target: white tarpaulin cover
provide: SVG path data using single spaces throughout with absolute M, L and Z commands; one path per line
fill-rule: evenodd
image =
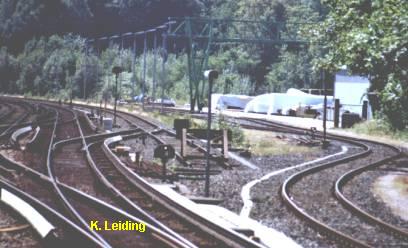
M 248 102 L 250 102 L 254 97 L 244 95 L 240 95 L 226 94 L 227 95 L 219 94 L 212 94 L 211 99 L 212 109 L 218 109 L 220 110 L 230 108 L 235 108 L 244 109 Z
M 246 112 L 251 112 L 271 114 L 278 113 L 287 114 L 288 109 L 295 109 L 300 106 L 312 106 L 316 105 L 323 104 L 324 100 L 324 96 L 313 95 L 305 93 L 296 89 L 290 89 L 285 93 L 273 93 L 265 94 L 257 96 L 249 102 L 246 106 L 244 110 Z M 332 105 L 333 99 L 328 97 L 327 102 L 328 106 Z

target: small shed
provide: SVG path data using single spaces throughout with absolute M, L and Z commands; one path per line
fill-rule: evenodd
M 345 68 L 336 73 L 335 77 L 334 88 L 334 98 L 339 99 L 342 106 L 341 112 L 348 111 L 355 113 L 357 113 L 362 116 L 363 101 L 368 100 L 367 95 L 367 91 L 370 85 L 368 78 L 356 75 L 350 75 Z M 368 105 L 368 119 L 371 119 L 372 114 L 370 105 Z

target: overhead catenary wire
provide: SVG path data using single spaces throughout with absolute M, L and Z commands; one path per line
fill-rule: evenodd
M 123 33 L 121 34 L 86 40 L 86 43 L 91 43 L 97 48 L 98 58 L 100 55 L 100 45 L 98 41 L 108 40 L 108 44 L 107 48 L 111 49 L 116 42 L 120 42 L 118 52 L 119 58 L 119 62 L 123 67 L 123 51 L 125 48 L 125 40 L 128 36 L 133 38 L 133 43 L 131 46 L 132 51 L 131 68 L 132 75 L 131 88 L 132 100 L 136 94 L 137 81 L 137 58 L 138 54 L 137 52 L 138 40 L 137 36 L 143 36 L 143 60 L 140 65 L 143 63 L 143 67 L 140 71 L 141 85 L 142 106 L 144 109 L 144 102 L 143 100 L 146 96 L 147 92 L 150 87 L 147 87 L 147 61 L 148 46 L 147 42 L 149 38 L 147 33 L 153 33 L 153 69 L 152 67 L 153 75 L 152 84 L 151 86 L 153 91 L 152 94 L 153 99 L 155 99 L 158 85 L 157 64 L 158 54 L 159 50 L 163 50 L 163 44 L 165 41 L 163 34 L 169 31 L 170 25 L 175 22 L 170 21 L 162 25 L 143 31 Z M 159 43 L 158 36 L 159 32 L 162 32 L 162 48 L 157 47 Z M 111 76 L 107 74 L 108 89 L 110 86 Z M 164 67 L 163 77 L 165 71 L 165 65 L 162 65 L 162 71 Z M 87 78 L 84 78 L 84 84 L 86 84 Z M 162 95 L 164 95 L 164 90 L 162 90 Z M 166 50 L 166 58 L 167 56 L 167 48 Z M 120 86 L 122 82 L 120 79 Z

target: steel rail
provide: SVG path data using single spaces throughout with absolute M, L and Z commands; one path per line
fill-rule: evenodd
M 372 170 L 375 168 L 393 160 L 397 159 L 403 155 L 401 153 L 397 153 L 397 154 L 387 158 L 382 159 L 373 163 L 351 170 L 340 176 L 335 183 L 334 187 L 335 191 L 336 198 L 347 208 L 351 211 L 363 217 L 367 221 L 379 226 L 384 230 L 398 237 L 408 240 L 408 230 L 388 223 L 364 210 L 345 196 L 342 189 L 347 183 L 360 174 L 364 173 L 365 171 Z
M 114 215 L 120 216 L 130 221 L 142 223 L 143 221 L 113 206 L 98 199 L 60 182 L 57 183 L 63 192 L 71 197 L 78 199 L 87 205 L 92 206 L 99 211 L 109 212 Z M 145 234 L 150 236 L 164 245 L 168 247 L 181 248 L 186 248 L 190 247 L 171 236 L 148 223 L 145 223 L 147 232 Z M 3 158 L 7 160 L 9 165 L 13 168 L 28 174 L 32 178 L 48 185 L 52 186 L 53 180 L 49 177 L 42 174 L 22 164 L 10 160 L 6 158 Z M 90 234 L 51 208 L 50 210 L 63 217 L 65 221 L 70 223 L 83 233 L 83 234 L 100 247 L 108 247 Z M 23 191 L 19 190 L 10 183 L 6 184 L 15 188 L 23 194 L 29 196 L 34 201 L 47 207 L 46 205 Z M 0 186 L 3 184 L 0 180 Z M 1 158 L 4 156 L 0 154 Z
M 12 114 L 13 113 L 12 109 L 11 104 L 7 103 L 4 103 L 4 106 L 7 106 L 7 111 L 1 114 L 0 116 L 0 120 L 2 120 L 6 118 Z
M 36 233 L 40 236 L 42 240 L 52 240 L 57 238 L 55 233 L 56 227 L 45 217 L 31 205 L 9 190 L 4 188 L 5 187 L 0 187 L 0 200 L 11 208 L 15 211 L 29 223 L 29 226 L 32 226 Z
M 25 112 L 21 115 L 15 120 L 14 120 L 10 123 L 6 124 L 8 125 L 5 130 L 1 132 L 0 137 L 1 138 L 3 138 L 11 133 L 13 129 L 14 128 L 21 122 L 29 116 L 29 114 L 27 108 L 23 107 L 21 108 L 25 109 Z
M 392 225 L 370 214 L 359 207 L 350 200 L 346 198 L 342 192 L 342 188 L 352 179 L 359 174 L 393 160 L 399 158 L 402 154 L 401 149 L 391 145 L 378 142 L 355 138 L 346 138 L 336 135 L 330 134 L 326 136 L 334 140 L 357 144 L 361 147 L 365 147 L 366 151 L 340 159 L 310 168 L 306 169 L 295 174 L 286 179 L 281 188 L 281 195 L 284 200 L 296 213 L 326 232 L 333 236 L 336 236 L 347 243 L 357 246 L 369 247 L 369 245 L 362 242 L 336 230 L 321 222 L 304 212 L 302 208 L 296 204 L 294 200 L 290 198 L 289 189 L 292 186 L 303 177 L 323 169 L 364 157 L 369 155 L 371 149 L 367 145 L 361 142 L 366 142 L 384 146 L 394 151 L 394 154 L 385 158 L 361 167 L 351 170 L 340 176 L 334 184 L 334 195 L 347 209 L 364 220 L 380 227 L 393 235 L 407 240 L 408 236 L 408 231 Z M 257 123 L 261 123 L 285 129 L 286 127 L 292 131 L 300 131 L 305 129 L 288 126 L 285 125 L 261 121 L 254 121 Z M 321 136 L 320 131 L 318 136 Z
M 107 241 L 98 233 L 89 226 L 89 222 L 88 224 L 71 204 L 64 194 L 60 188 L 58 183 L 52 166 L 51 159 L 53 155 L 53 149 L 52 149 L 56 132 L 59 116 L 58 110 L 55 110 L 55 114 L 56 116 L 53 128 L 50 142 L 47 154 L 47 158 L 46 162 L 48 175 L 51 179 L 52 184 L 57 196 L 69 212 L 72 218 L 76 220 L 80 225 L 97 239 L 106 247 L 111 247 Z
M 125 165 L 112 153 L 108 147 L 108 139 L 104 143 L 104 150 L 115 166 L 132 184 L 141 189 L 153 199 L 157 202 L 169 209 L 174 213 L 177 214 L 187 220 L 192 224 L 207 232 L 223 242 L 229 247 L 262 247 L 261 245 L 248 238 L 243 235 L 215 224 L 200 216 L 190 210 L 185 208 L 181 205 L 160 192 L 158 191 L 142 178 L 131 170 Z
M 337 163 L 342 163 L 366 156 L 371 152 L 370 148 L 361 142 L 370 142 L 381 145 L 386 145 L 379 142 L 371 141 L 355 138 L 345 138 L 338 135 L 328 134 L 327 137 L 333 139 L 345 142 L 351 142 L 365 149 L 365 151 L 355 155 L 355 159 L 354 156 L 349 156 L 343 159 L 344 160 L 334 161 Z M 272 123 L 269 121 L 257 120 L 250 118 L 236 118 L 239 119 L 245 119 L 256 122 L 261 125 L 269 125 L 269 127 L 273 126 L 275 129 L 275 131 L 282 131 L 289 129 L 291 133 L 304 134 L 308 131 L 307 129 L 290 126 L 285 125 L 277 123 Z M 288 183 L 289 179 L 297 181 L 299 176 L 295 176 L 302 172 L 297 173 L 286 180 L 282 187 L 281 193 L 282 197 L 287 199 L 287 200 L 291 201 L 288 193 L 284 189 L 291 183 Z M 350 244 L 350 243 L 359 246 L 367 246 L 367 244 L 362 243 L 340 232 L 339 235 L 340 239 Z M 347 179 L 350 179 L 350 176 L 345 176 L 340 178 L 336 183 L 338 186 L 338 191 L 341 192 L 341 188 L 346 183 L 342 183 Z M 294 204 L 293 209 L 301 215 L 305 214 L 303 210 Z M 337 231 L 327 226 L 329 228 L 325 231 L 333 234 Z M 315 223 L 319 226 L 324 225 L 323 227 L 325 230 L 324 223 Z M 336 193 L 336 196 L 342 201 L 340 198 L 342 198 L 340 194 Z M 386 161 L 378 161 L 377 165 L 384 163 Z M 355 170 L 361 172 L 364 168 L 358 168 Z M 398 153 L 401 153 L 400 149 L 394 147 Z M 316 136 L 321 137 L 321 133 L 319 131 Z M 358 172 L 349 172 L 354 175 Z M 264 130 L 271 130 L 268 128 L 264 128 Z M 280 128 L 282 130 L 276 130 L 276 128 Z M 248 128 L 254 128 L 249 125 Z M 389 158 L 390 161 L 394 158 Z M 396 154 L 395 157 L 399 157 Z M 389 159 L 384 159 L 387 161 Z
M 175 232 L 152 216 L 123 194 L 120 189 L 119 189 L 112 184 L 101 171 L 98 167 L 97 163 L 94 160 L 92 156 L 90 151 L 89 151 L 91 147 L 100 145 L 101 141 L 98 141 L 88 144 L 85 150 L 87 159 L 92 169 L 97 176 L 97 179 L 122 203 L 129 213 L 136 213 L 142 219 L 153 225 L 179 240 L 187 246 L 190 247 L 197 247 L 179 234 Z M 134 136 L 143 135 L 143 132 L 136 133 L 130 135 Z
M 150 136 L 151 138 L 155 140 L 160 144 L 165 144 L 166 142 L 157 135 L 155 135 L 161 132 L 164 132 L 174 137 L 176 136 L 175 132 L 165 129 L 162 128 L 158 125 L 148 120 L 125 112 L 119 111 L 117 111 L 117 112 L 121 119 L 122 119 L 129 124 L 135 126 L 141 126 L 139 125 L 128 118 L 123 115 L 125 115 L 143 122 L 146 123 L 155 129 L 151 131 L 145 131 L 146 135 Z M 197 149 L 204 154 L 206 154 L 207 150 L 203 147 L 191 141 L 187 141 L 187 143 Z M 190 166 L 186 161 L 180 154 L 179 152 L 176 152 L 176 159 L 181 163 L 186 166 Z M 216 156 L 210 154 L 210 158 L 214 160 Z M 188 138 L 194 139 L 195 137 L 191 135 L 187 135 Z M 112 113 L 109 109 L 108 112 Z
M 178 248 L 189 248 L 189 246 L 172 236 L 162 231 L 149 223 L 144 222 L 140 219 L 124 211 L 101 200 L 84 193 L 83 192 L 69 186 L 61 184 L 63 191 L 70 197 L 78 198 L 80 202 L 84 203 L 88 206 L 93 206 L 93 209 L 98 209 L 98 211 L 109 212 L 111 213 L 108 215 L 116 215 L 122 218 L 133 222 L 144 223 L 146 226 L 146 233 L 140 235 L 149 235 L 153 239 L 160 242 L 167 247 Z M 128 244 L 134 246 L 139 244 Z
M 393 160 L 401 156 L 402 151 L 397 147 L 375 141 L 369 141 L 356 138 L 346 138 L 336 135 L 330 134 L 326 136 L 334 140 L 336 140 L 350 143 L 362 147 L 366 150 L 358 154 L 341 159 L 332 163 L 327 163 L 315 168 L 306 169 L 307 173 L 302 171 L 292 176 L 285 181 L 281 189 L 281 195 L 284 200 L 296 213 L 314 224 L 321 229 L 324 229 L 333 236 L 337 236 L 344 241 L 359 246 L 367 246 L 367 245 L 349 236 L 337 231 L 314 218 L 306 214 L 290 197 L 288 187 L 290 182 L 292 185 L 306 174 L 310 174 L 321 169 L 326 166 L 331 166 L 367 156 L 371 153 L 371 149 L 367 145 L 361 142 L 370 142 L 374 144 L 385 146 L 393 150 L 396 154 L 381 160 L 350 171 L 343 175 L 335 182 L 334 189 L 335 196 L 342 204 L 356 215 L 382 228 L 395 236 L 407 239 L 407 230 L 402 229 L 385 222 L 361 209 L 355 204 L 349 200 L 343 195 L 341 190 L 343 186 L 355 176 L 363 172 L 363 171 L 371 169 Z M 253 128 L 261 130 L 269 131 L 273 130 L 274 131 L 289 133 L 295 133 L 301 135 L 305 135 L 309 130 L 268 121 L 249 118 L 234 118 L 236 119 L 250 121 L 267 127 L 255 126 L 248 124 L 239 124 L 245 128 Z M 322 137 L 321 131 L 315 136 Z
M 87 223 L 75 209 L 70 202 L 66 199 L 64 194 L 64 198 L 67 200 L 63 202 L 65 203 L 70 210 L 83 225 L 85 225 L 88 230 L 95 234 L 97 238 L 104 241 L 105 245 L 105 246 L 109 247 L 110 246 L 108 242 L 100 235 L 92 230 L 91 229 Z M 177 239 L 178 244 L 176 246 L 179 247 L 193 247 L 188 244 L 185 240 L 183 241 L 181 237 L 177 237 L 173 232 L 174 237 L 172 236 L 165 235 L 165 233 L 158 232 L 156 236 L 160 237 L 162 241 L 168 240 L 167 241 L 168 244 L 173 244 L 170 246 L 175 246 L 174 244 L 174 243 L 173 239 Z M 72 112 L 75 116 L 76 125 L 80 133 L 80 138 L 88 159 L 90 155 L 88 150 L 87 148 L 87 144 L 77 117 L 76 113 Z M 64 193 L 58 188 L 57 190 L 60 190 L 62 195 Z M 90 161 L 91 163 L 91 168 L 92 166 L 92 161 Z M 167 231 L 171 232 L 171 229 Z M 101 176 L 101 174 L 98 175 Z M 133 207 L 135 207 L 134 204 Z M 56 130 L 55 128 L 54 131 Z
M 16 195 L 38 210 L 46 216 L 50 216 L 49 217 L 56 222 L 60 223 L 63 227 L 68 229 L 70 233 L 74 233 L 74 235 L 77 235 L 78 240 L 82 240 L 85 244 L 86 247 L 103 247 L 102 243 L 93 236 L 88 233 L 81 228 L 69 219 L 59 212 L 28 193 L 24 191 L 13 185 L 13 183 L 9 180 L 0 180 L 0 187 L 4 188 Z M 29 174 L 33 178 L 37 180 L 46 181 L 47 183 L 51 183 L 49 178 L 23 165 L 14 162 L 8 159 L 2 155 L 0 155 L 7 163 L 10 167 Z M 54 238 L 46 242 L 58 242 Z
M 127 177 L 129 181 L 135 183 L 139 187 L 143 186 L 147 193 L 151 194 L 151 197 L 160 201 L 164 200 L 163 204 L 173 208 L 177 209 L 176 213 L 183 213 L 185 218 L 194 224 L 201 226 L 206 229 L 210 226 L 209 230 L 217 230 L 217 232 L 213 233 L 216 236 L 222 236 L 219 238 L 226 238 L 231 239 L 227 243 L 229 242 L 241 244 L 241 247 L 260 247 L 259 244 L 249 239 L 241 234 L 235 233 L 234 231 L 228 230 L 213 223 L 195 214 L 174 202 L 170 199 L 165 196 L 157 196 L 162 194 L 150 186 L 145 186 L 147 183 L 133 172 L 129 170 L 123 173 L 122 167 L 123 169 L 123 164 L 117 168 L 121 170 L 121 173 Z M 145 123 L 150 126 L 154 130 L 148 131 L 144 130 L 146 134 L 157 140 L 161 143 L 165 142 L 153 134 L 154 133 L 162 130 L 158 125 L 146 119 L 121 111 L 117 111 L 118 115 L 129 124 L 133 124 L 133 126 L 141 126 L 136 123 L 123 116 L 124 115 L 134 118 Z M 96 107 L 78 104 L 74 105 L 89 108 L 96 108 Z M 117 158 L 117 157 L 113 155 L 114 163 L 121 163 Z M 105 147 L 106 153 L 109 153 L 107 148 Z M 137 177 L 136 182 L 135 181 L 135 176 Z M 203 227 L 203 223 L 205 223 Z

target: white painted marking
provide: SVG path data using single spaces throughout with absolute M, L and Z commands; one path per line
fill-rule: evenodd
M 311 161 L 285 168 L 275 171 L 269 173 L 265 175 L 259 179 L 256 179 L 244 185 L 241 191 L 241 197 L 244 203 L 244 205 L 242 209 L 241 208 L 240 216 L 243 217 L 249 217 L 251 209 L 252 209 L 253 203 L 250 196 L 250 191 L 253 186 L 263 181 L 268 179 L 273 176 L 277 175 L 290 170 L 305 166 L 322 161 L 323 161 L 332 157 L 344 154 L 349 150 L 346 146 L 342 146 L 342 151 L 334 154 L 330 155 Z
M 238 161 L 242 164 L 250 168 L 255 170 L 259 169 L 256 165 L 245 159 L 231 152 L 228 152 L 228 155 L 232 158 Z
M 35 228 L 42 238 L 46 237 L 54 228 L 54 226 L 48 222 L 48 220 L 43 217 L 39 212 L 30 205 L 13 194 L 2 188 L 1 191 L 1 200 L 21 214 L 31 225 Z
M 228 210 L 222 207 L 214 205 L 199 204 L 199 210 L 206 211 L 217 217 L 224 226 L 234 229 L 235 228 L 239 228 L 250 229 L 254 231 L 254 235 L 260 238 L 262 244 L 268 247 L 274 247 L 297 248 L 302 247 L 299 245 L 292 239 L 281 232 L 263 225 L 257 221 L 250 218 L 239 216 L 235 213 Z
M 256 236 L 260 238 L 262 244 L 268 247 L 300 248 L 300 246 L 294 241 L 283 233 L 271 228 L 265 226 L 255 220 L 246 217 L 242 217 L 231 211 L 222 207 L 208 204 L 198 204 L 181 195 L 166 185 L 151 184 L 153 187 L 160 192 L 179 204 L 200 216 L 218 225 L 228 229 L 242 228 L 253 230 Z

